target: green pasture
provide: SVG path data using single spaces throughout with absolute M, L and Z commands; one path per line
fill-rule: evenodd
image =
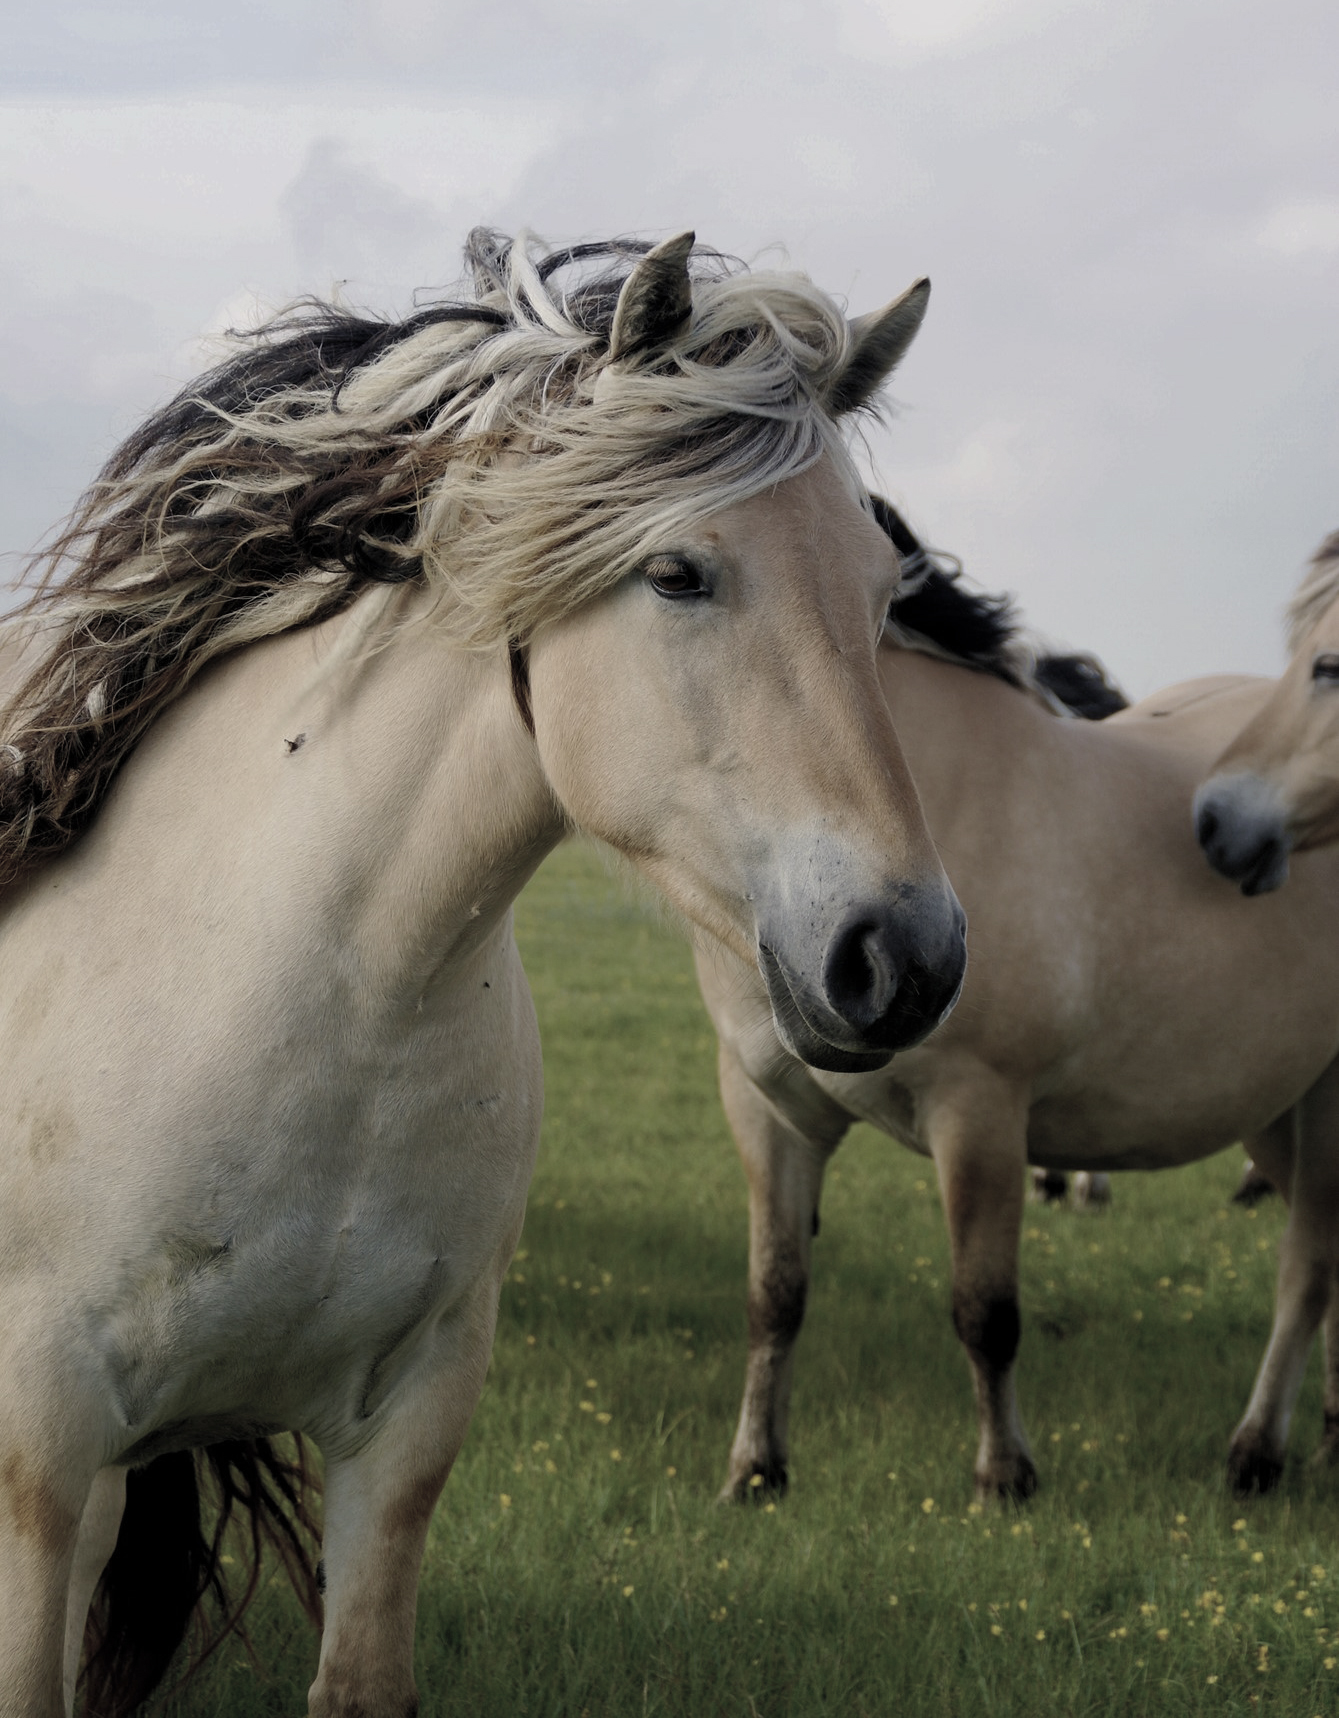
M 717 1507 L 744 1362 L 745 1189 L 715 1096 L 714 1046 L 682 939 L 586 849 L 568 846 L 546 864 L 518 905 L 518 934 L 541 1016 L 548 1090 L 544 1140 L 524 1238 L 506 1289 L 490 1381 L 433 1529 L 420 1600 L 417 1664 L 423 1714 L 467 1718 L 753 1718 L 1277 1714 L 1300 1718 L 1339 1712 L 1339 1476 L 1306 1465 L 1320 1431 L 1317 1367 L 1298 1407 L 1294 1460 L 1276 1497 L 1238 1503 L 1222 1484 L 1225 1449 L 1267 1334 L 1280 1210 L 1230 1208 L 1238 1153 L 1180 1172 L 1117 1178 L 1114 1211 L 1098 1217 L 1035 1209 L 1024 1232 L 1021 1397 L 1043 1484 L 1026 1511 L 975 1509 L 970 1485 L 974 1419 L 967 1374 L 949 1323 L 945 1231 L 929 1165 L 865 1128 L 854 1132 L 829 1177 L 796 1386 L 790 1495 L 774 1505 Z M 232 1644 L 167 1710 L 180 1715 L 302 1713 L 317 1643 L 273 1580 L 254 1615 L 254 1659 Z

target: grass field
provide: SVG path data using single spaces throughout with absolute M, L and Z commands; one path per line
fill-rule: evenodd
M 1225 1449 L 1267 1334 L 1280 1210 L 1229 1208 L 1239 1155 L 1161 1176 L 1121 1176 L 1109 1215 L 1030 1214 L 1024 1239 L 1021 1398 L 1044 1488 L 1025 1512 L 977 1512 L 970 1503 L 974 1421 L 966 1369 L 950 1326 L 943 1221 L 928 1164 L 865 1128 L 854 1132 L 829 1177 L 796 1389 L 790 1495 L 772 1508 L 717 1507 L 744 1361 L 745 1191 L 715 1094 L 714 1046 L 683 943 L 583 848 L 566 847 L 547 863 L 518 905 L 518 933 L 541 1015 L 548 1091 L 544 1140 L 523 1243 L 505 1293 L 490 1382 L 432 1531 L 420 1605 L 417 1670 L 424 1714 L 480 1718 L 815 1718 L 819 1715 L 1314 1715 L 1339 1713 L 1339 1476 L 1306 1466 L 1321 1420 L 1315 1367 L 1298 1409 L 1295 1458 L 1276 1497 L 1239 1504 L 1222 1484 Z M 277 1585 L 266 1591 L 254 1628 L 258 1665 L 234 1645 L 168 1709 L 180 1715 L 302 1713 L 317 1644 Z

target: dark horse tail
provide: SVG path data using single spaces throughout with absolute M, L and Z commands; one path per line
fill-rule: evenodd
M 128 1474 L 125 1509 L 117 1541 L 90 1606 L 80 1684 L 85 1718 L 128 1718 L 160 1685 L 195 1616 L 200 1634 L 185 1675 L 192 1675 L 229 1635 L 242 1631 L 243 1616 L 258 1590 L 266 1550 L 278 1556 L 305 1611 L 319 1627 L 322 1607 L 314 1555 L 320 1539 L 315 1507 L 317 1487 L 301 1437 L 291 1458 L 266 1439 L 224 1442 L 200 1450 L 169 1453 Z M 223 1565 L 225 1539 L 234 1521 L 242 1580 L 229 1584 Z

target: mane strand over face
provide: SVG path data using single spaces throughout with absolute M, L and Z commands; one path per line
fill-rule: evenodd
M 1289 605 L 1287 613 L 1287 638 L 1290 654 L 1296 654 L 1313 628 L 1339 596 L 1339 531 L 1334 531 L 1325 539 L 1310 560 L 1307 571 Z
M 652 248 L 631 239 L 545 250 L 535 240 L 478 230 L 465 248 L 469 282 L 459 295 L 398 320 L 358 315 L 321 301 L 301 300 L 258 331 L 127 438 L 28 574 L 29 600 L 4 626 L 0 654 L 22 667 L 0 717 L 0 885 L 61 848 L 92 819 L 115 773 L 146 728 L 208 662 L 239 646 L 338 614 L 369 586 L 411 582 L 437 591 L 436 620 L 460 647 L 485 650 L 516 643 L 622 580 L 648 552 L 714 511 L 794 477 L 826 452 L 860 489 L 831 402 L 853 346 L 841 308 L 798 273 L 754 272 L 700 248 L 690 258 L 691 315 L 660 344 L 612 355 L 609 341 L 624 286 Z
M 961 582 L 961 568 L 955 559 L 924 546 L 901 515 L 884 497 L 870 496 L 874 517 L 899 552 L 905 593 L 894 597 L 888 616 L 889 630 L 896 641 L 911 649 L 924 649 L 1020 688 L 1039 693 L 1055 706 L 1088 720 L 1099 720 L 1128 706 L 1128 701 L 1097 656 L 1080 652 L 1035 652 L 1026 641 L 1012 600 L 1007 595 L 987 595 L 969 590 Z

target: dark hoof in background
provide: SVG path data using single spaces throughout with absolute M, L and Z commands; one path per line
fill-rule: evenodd
M 1227 1475 L 1231 1490 L 1238 1496 L 1263 1495 L 1275 1489 L 1283 1472 L 1283 1461 L 1258 1450 L 1249 1449 L 1230 1452 Z
M 1031 1172 L 1031 1183 L 1028 1197 L 1034 1202 L 1048 1204 L 1056 1204 L 1065 1202 L 1068 1190 L 1068 1175 L 1063 1171 L 1046 1170 L 1034 1167 Z
M 784 1463 L 755 1464 L 751 1469 L 727 1481 L 716 1499 L 723 1504 L 743 1504 L 777 1500 L 785 1496 L 788 1486 L 788 1472 Z
M 1333 1468 L 1339 1466 L 1339 1416 L 1326 1413 L 1324 1434 L 1310 1464 L 1315 1468 Z
M 1249 1208 L 1253 1207 L 1263 1200 L 1276 1194 L 1276 1189 L 1273 1184 L 1252 1162 L 1247 1161 L 1238 1186 L 1232 1196 L 1232 1202 Z

